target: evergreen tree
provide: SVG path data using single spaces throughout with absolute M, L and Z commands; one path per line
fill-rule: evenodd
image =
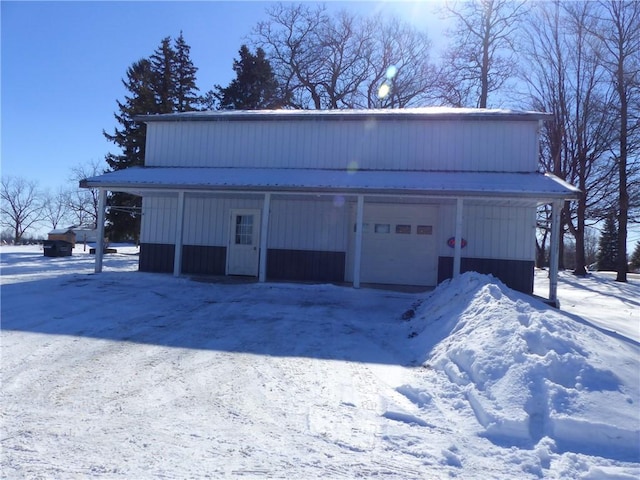
M 121 150 L 120 154 L 109 153 L 106 157 L 106 161 L 111 170 L 119 170 L 134 166 L 144 166 L 146 132 L 146 124 L 134 121 L 134 115 L 157 113 L 157 108 L 154 89 L 154 74 L 151 63 L 148 59 L 142 59 L 132 64 L 127 71 L 127 81 L 123 80 L 124 85 L 130 94 L 125 96 L 124 102 L 117 101 L 119 113 L 113 114 L 121 128 L 116 128 L 113 134 L 103 133 L 106 138 L 118 146 Z M 141 201 L 140 197 L 121 192 L 111 192 L 106 202 L 110 207 L 107 213 L 107 235 L 113 240 L 133 239 L 137 241 L 140 228 L 140 219 Z
M 119 170 L 135 166 L 144 166 L 146 134 L 146 124 L 133 120 L 139 115 L 169 113 L 196 109 L 196 95 L 195 76 L 196 70 L 189 57 L 190 48 L 180 34 L 173 48 L 170 37 L 164 38 L 159 46 L 149 58 L 136 61 L 128 68 L 126 79 L 122 82 L 128 92 L 123 101 L 117 101 L 118 111 L 114 115 L 119 125 L 112 134 L 103 131 L 104 136 L 120 148 L 120 154 L 107 153 L 106 160 L 111 170 Z M 107 228 L 109 237 L 113 240 L 134 240 L 138 242 L 140 227 L 141 198 L 127 193 L 113 192 L 108 197 Z
M 242 45 L 239 51 L 240 59 L 234 60 L 233 67 L 236 76 L 226 88 L 216 84 L 215 91 L 208 92 L 207 99 L 208 106 L 211 108 L 241 110 L 274 109 L 283 107 L 286 103 L 286 99 L 281 90 L 269 62 L 266 58 L 265 52 L 259 47 L 256 51 L 256 55 L 252 54 L 246 45 Z
M 125 95 L 124 102 L 117 101 L 118 111 L 114 116 L 120 127 L 115 129 L 113 134 L 109 134 L 103 131 L 103 135 L 121 149 L 121 154 L 117 154 L 107 153 L 106 160 L 111 170 L 119 170 L 132 166 L 144 166 L 144 161 L 146 130 L 146 124 L 134 121 L 134 115 L 158 113 L 158 108 L 155 97 L 154 80 L 154 73 L 149 59 L 141 59 L 130 66 L 127 71 L 127 79 L 121 81 L 131 95 Z
M 638 241 L 632 254 L 630 262 L 631 266 L 632 269 L 636 270 L 640 270 L 640 241 Z
M 181 31 L 179 36 L 175 42 L 175 53 L 173 74 L 175 90 L 174 93 L 175 98 L 174 100 L 175 110 L 179 112 L 192 111 L 197 109 L 199 98 L 195 93 L 199 90 L 196 85 L 196 75 L 197 69 L 193 64 L 190 58 L 190 47 L 185 41 Z
M 156 113 L 170 113 L 174 111 L 175 105 L 175 92 L 176 88 L 174 74 L 176 53 L 171 44 L 171 37 L 165 37 L 159 46 L 150 57 L 154 79 L 154 90 L 158 112 Z
M 599 271 L 615 271 L 616 269 L 618 256 L 618 237 L 617 228 L 614 215 L 611 214 L 606 217 L 604 228 L 599 241 L 599 249 L 597 257 L 597 267 Z
M 190 46 L 185 42 L 182 32 L 174 42 L 172 47 L 171 37 L 164 38 L 159 46 L 150 58 L 153 69 L 156 100 L 158 107 L 158 113 L 167 113 L 191 111 L 196 110 L 199 98 L 196 94 L 198 90 L 196 83 L 196 75 L 197 69 L 193 64 L 190 58 Z

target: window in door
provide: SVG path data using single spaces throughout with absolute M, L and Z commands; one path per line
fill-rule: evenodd
M 253 215 L 236 215 L 235 236 L 235 245 L 251 245 L 253 241 Z
M 418 225 L 417 228 L 417 234 L 420 235 L 432 235 L 433 227 L 430 225 Z

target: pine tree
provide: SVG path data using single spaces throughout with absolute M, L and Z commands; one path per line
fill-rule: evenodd
M 190 58 L 190 47 L 185 41 L 181 31 L 179 36 L 174 43 L 175 53 L 173 74 L 175 90 L 174 93 L 174 109 L 179 112 L 193 111 L 197 109 L 199 98 L 195 93 L 199 90 L 196 85 L 196 75 L 197 69 L 193 64 Z
M 236 76 L 226 88 L 216 84 L 215 91 L 210 91 L 207 95 L 209 106 L 221 109 L 243 110 L 274 109 L 283 107 L 286 103 L 286 99 L 279 86 L 269 62 L 266 58 L 265 52 L 259 47 L 256 51 L 256 55 L 252 54 L 246 45 L 242 45 L 239 51 L 240 59 L 234 60 L 233 67 Z
M 175 103 L 175 89 L 173 72 L 175 63 L 175 51 L 171 44 L 171 37 L 165 37 L 159 46 L 150 57 L 154 79 L 154 90 L 158 112 L 156 113 L 170 113 L 174 111 Z
M 103 133 L 106 138 L 118 146 L 121 150 L 120 154 L 107 153 L 106 162 L 112 170 L 119 170 L 134 166 L 143 166 L 144 162 L 146 135 L 146 124 L 134 121 L 134 115 L 157 113 L 157 107 L 154 89 L 154 73 L 149 59 L 142 59 L 132 64 L 127 71 L 127 80 L 122 80 L 130 95 L 125 96 L 124 102 L 117 101 L 119 113 L 113 114 L 121 127 L 115 129 L 113 134 Z M 134 239 L 137 243 L 140 227 L 140 219 L 141 201 L 140 197 L 121 192 L 111 192 L 106 202 L 110 207 L 107 214 L 108 227 L 107 234 L 112 240 L 119 240 Z
M 169 113 L 180 111 L 195 110 L 197 101 L 195 81 L 196 70 L 189 57 L 190 48 L 184 41 L 182 33 L 175 43 L 175 50 L 169 37 L 164 38 L 159 46 L 150 57 L 133 63 L 127 71 L 127 76 L 123 83 L 129 94 L 125 96 L 124 101 L 117 101 L 118 111 L 114 115 L 119 125 L 112 135 L 103 131 L 104 136 L 122 150 L 119 154 L 108 153 L 105 159 L 112 171 L 137 166 L 144 166 L 146 134 L 146 125 L 133 119 L 139 115 Z M 141 198 L 127 193 L 115 192 L 108 197 L 109 210 L 107 214 L 108 234 L 112 240 L 138 240 L 140 227 Z
M 154 76 L 156 102 L 159 107 L 158 113 L 166 113 L 192 111 L 196 109 L 198 101 L 196 81 L 196 75 L 197 69 L 193 64 L 190 58 L 190 46 L 185 42 L 182 32 L 172 45 L 170 37 L 165 37 L 150 59 Z
M 640 241 L 638 241 L 632 254 L 630 262 L 632 270 L 640 270 Z
M 127 80 L 121 81 L 130 94 L 125 96 L 124 102 L 117 101 L 119 113 L 113 115 L 122 128 L 115 128 L 113 134 L 109 134 L 103 131 L 104 136 L 119 147 L 122 152 L 118 155 L 110 153 L 106 156 L 106 160 L 111 170 L 119 170 L 132 166 L 144 166 L 144 161 L 146 130 L 146 124 L 134 121 L 134 115 L 158 113 L 158 109 L 155 98 L 154 83 L 154 73 L 149 59 L 142 59 L 132 64 L 127 71 Z
M 616 269 L 618 256 L 618 237 L 616 224 L 614 215 L 611 214 L 606 217 L 605 223 L 599 242 L 599 248 L 597 256 L 597 267 L 599 271 L 615 271 Z

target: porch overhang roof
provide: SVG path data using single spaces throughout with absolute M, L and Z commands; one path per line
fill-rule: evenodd
M 135 193 L 141 195 L 165 191 L 211 192 L 318 193 L 394 195 L 418 195 L 442 197 L 479 197 L 524 198 L 540 201 L 566 200 L 575 199 L 581 191 L 554 175 L 538 173 L 410 171 L 293 169 L 266 168 L 154 167 L 133 167 L 85 179 L 80 182 L 80 187 Z

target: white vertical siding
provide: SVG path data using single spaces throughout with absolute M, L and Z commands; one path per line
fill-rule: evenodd
M 333 251 L 348 251 L 352 226 L 350 220 L 350 202 L 343 203 L 325 199 L 312 200 L 297 197 L 286 199 L 273 199 L 271 206 L 268 247 L 283 249 Z M 520 260 L 535 260 L 535 205 L 508 206 L 504 205 L 472 204 L 465 202 L 463 217 L 463 236 L 468 242 L 462 253 L 463 257 Z M 257 209 L 262 208 L 262 200 L 257 198 L 191 197 L 187 195 L 185 199 L 184 245 L 226 246 L 228 239 L 229 213 L 232 208 Z M 144 197 L 141 236 L 141 243 L 175 243 L 177 197 Z M 444 204 L 438 207 L 438 226 L 434 229 L 438 256 L 452 256 L 454 250 L 447 246 L 447 239 L 454 235 L 455 205 Z
M 187 194 L 185 198 L 185 209 L 183 229 L 183 244 L 190 245 L 225 246 L 228 238 L 229 222 L 229 213 L 232 208 L 261 209 L 263 200 L 250 198 L 223 198 L 198 196 L 192 197 Z M 143 198 L 143 211 L 141 231 L 141 243 L 175 243 L 177 201 L 177 197 L 156 196 L 148 196 Z
M 301 250 L 346 251 L 348 247 L 349 223 L 348 219 L 349 213 L 346 204 L 334 203 L 331 199 L 313 200 L 299 197 L 295 199 L 274 199 L 271 205 L 268 247 L 273 248 Z M 192 196 L 185 196 L 185 212 L 183 230 L 183 241 L 184 245 L 226 246 L 228 240 L 230 209 L 262 209 L 262 199 L 253 198 Z M 177 198 L 165 197 L 144 197 L 143 202 L 143 211 L 141 241 L 145 243 L 175 243 Z
M 475 205 L 465 202 L 463 213 L 463 237 L 468 243 L 462 252 L 462 257 L 503 259 L 512 260 L 535 260 L 535 205 L 527 206 L 522 205 L 516 206 L 479 204 Z M 454 235 L 454 229 L 455 205 L 446 205 L 440 209 L 440 219 L 442 226 L 442 235 L 439 241 L 439 256 L 453 256 L 453 249 L 446 245 L 447 239 Z
M 456 206 L 455 204 L 444 204 L 439 207 L 439 228 L 437 242 L 438 256 L 449 256 L 453 257 L 453 248 L 448 247 L 447 243 L 447 239 L 455 235 L 455 228 Z M 463 239 L 466 234 L 463 223 Z M 464 255 L 467 253 L 463 250 L 462 254 Z
M 175 243 L 177 204 L 177 195 L 174 197 L 144 197 L 142 205 L 141 238 L 141 243 L 171 244 Z
M 236 167 L 313 168 L 345 169 L 355 161 L 359 168 L 385 170 L 535 171 L 537 164 L 537 121 L 462 121 L 387 120 L 383 121 L 325 120 L 320 121 L 210 121 L 152 122 L 148 125 L 146 161 L 147 166 Z
M 464 146 L 461 141 L 465 137 L 463 124 L 458 125 L 455 131 L 452 127 L 455 122 L 447 121 L 437 123 L 431 130 L 433 134 L 432 143 L 428 144 L 423 142 L 421 154 L 428 168 L 433 165 L 436 165 L 435 170 L 461 170 L 460 165 L 468 160 L 462 160 L 464 153 L 462 149 Z
M 222 246 L 226 244 L 227 217 L 223 208 L 225 202 L 213 198 L 198 197 L 185 199 L 185 214 L 184 237 L 184 243 L 190 245 L 199 245 Z
M 271 209 L 269 231 L 269 248 L 304 250 L 331 251 L 346 251 L 348 246 L 348 227 L 349 212 L 346 204 L 328 199 L 320 200 L 298 199 L 274 199 L 271 204 Z
M 185 197 L 185 212 L 183 232 L 184 237 L 183 244 L 188 245 L 217 246 L 227 246 L 230 221 L 230 209 L 262 209 L 262 200 L 254 198 L 221 197 L 189 196 Z

